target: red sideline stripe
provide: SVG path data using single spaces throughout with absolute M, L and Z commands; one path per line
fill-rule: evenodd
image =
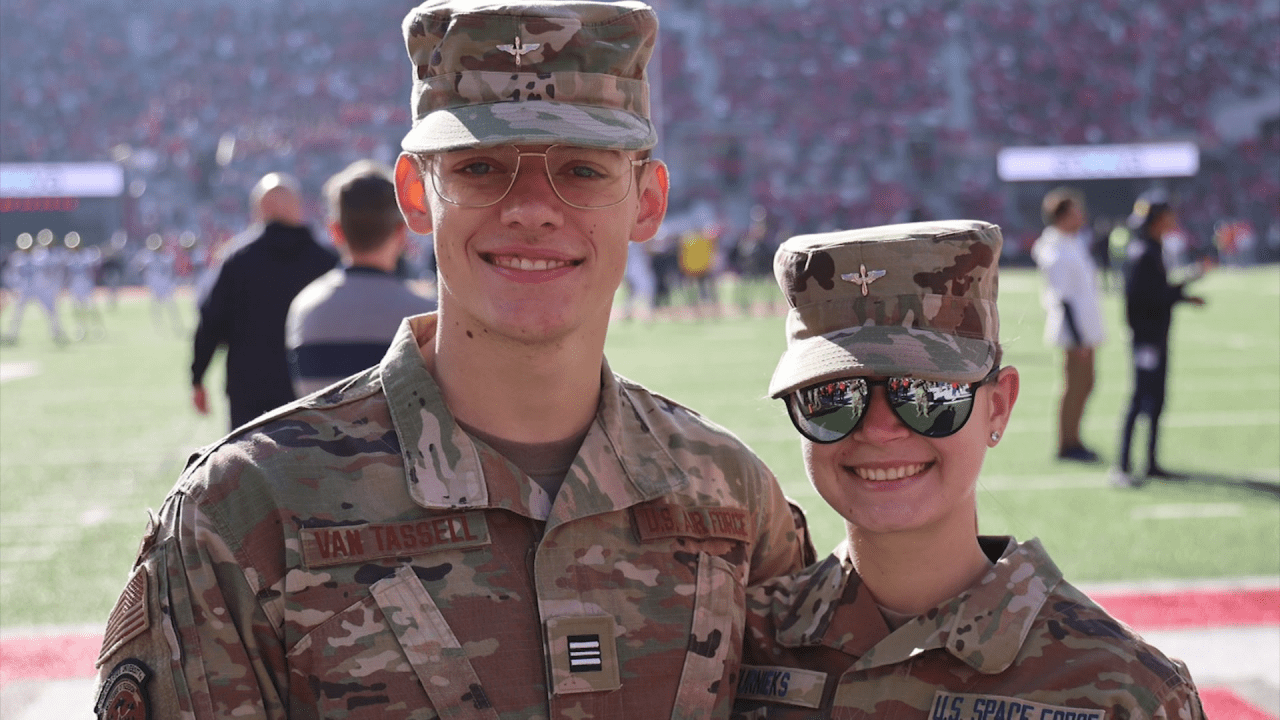
M 0 688 L 13 681 L 37 679 L 41 680 L 92 677 L 96 674 L 94 665 L 102 643 L 102 635 L 72 635 L 50 636 L 35 635 L 26 637 L 12 637 L 0 641 Z
M 1280 625 L 1280 590 L 1262 589 L 1233 591 L 1191 590 L 1150 594 L 1097 595 L 1092 598 L 1110 613 L 1127 624 L 1139 630 L 1169 630 L 1248 625 Z
M 1280 625 L 1280 590 L 1190 591 L 1150 594 L 1094 595 L 1094 600 L 1124 622 L 1140 630 L 1211 628 L 1238 625 Z M 0 640 L 0 687 L 16 680 L 91 677 L 95 674 L 93 665 L 102 643 L 101 635 L 70 635 L 58 636 L 34 635 Z M 1234 717 L 1227 713 L 1217 717 Z
M 1274 717 L 1242 699 L 1228 688 L 1200 688 L 1199 692 L 1206 717 L 1236 720 L 1274 720 Z
M 101 636 L 35 636 L 24 638 L 12 638 L 0 641 L 0 688 L 14 681 L 29 680 L 44 680 L 93 677 L 95 673 L 93 664 L 101 644 Z M 1274 720 L 1270 715 L 1242 699 L 1228 688 L 1200 688 L 1199 692 L 1207 717 L 1240 720 Z

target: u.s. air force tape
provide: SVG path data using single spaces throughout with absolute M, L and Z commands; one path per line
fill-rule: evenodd
M 935 695 L 929 716 L 933 720 L 1022 720 L 1106 720 L 1107 715 L 1104 710 L 1058 706 L 1012 697 L 992 695 L 951 693 L 939 690 Z
M 645 542 L 666 538 L 689 537 L 704 539 L 725 539 L 746 542 L 751 540 L 751 528 L 748 513 L 740 508 L 713 506 L 683 506 L 662 502 L 652 502 L 633 507 L 633 514 L 640 539 Z
M 746 665 L 741 665 L 737 690 L 737 698 L 764 701 L 810 708 L 820 708 L 827 677 L 826 673 L 787 667 Z

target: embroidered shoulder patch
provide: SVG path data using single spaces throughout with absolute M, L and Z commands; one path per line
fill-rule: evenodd
M 131 640 L 149 629 L 149 620 L 147 603 L 148 574 L 145 566 L 140 566 L 135 568 L 111 613 L 105 631 L 101 652 L 95 663 L 95 667 L 99 667 L 115 652 Z
M 957 720 L 1006 718 L 1010 720 L 1026 718 L 1037 720 L 1106 720 L 1106 710 L 1058 706 L 1006 696 L 951 693 L 940 690 L 935 694 L 929 717 L 938 720 Z
M 149 699 L 145 692 L 145 686 L 152 674 L 149 668 L 140 660 L 129 658 L 117 664 L 104 681 L 94 706 L 94 711 L 98 720 L 147 720 L 151 717 Z
M 821 706 L 827 677 L 826 673 L 787 667 L 742 665 L 736 692 L 737 698 L 779 703 L 816 709 Z
M 683 506 L 667 503 L 647 503 L 633 508 L 633 514 L 641 541 L 681 537 L 691 537 L 701 539 L 726 539 L 745 542 L 750 541 L 750 528 L 747 511 L 740 508 L 712 506 Z

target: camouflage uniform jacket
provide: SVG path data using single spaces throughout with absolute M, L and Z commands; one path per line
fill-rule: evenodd
M 995 567 L 970 589 L 892 631 L 855 572 L 845 544 L 822 562 L 791 578 L 780 578 L 750 591 L 747 647 L 734 715 L 741 718 L 879 718 L 945 720 L 1124 720 L 1142 718 L 1201 720 L 1205 715 L 1185 665 L 1162 655 L 1066 581 L 1036 539 L 1021 544 L 1008 537 L 979 538 Z
M 193 458 L 150 529 L 125 592 L 112 614 L 99 663 L 99 715 L 124 717 L 131 704 L 149 704 L 152 718 L 556 718 L 722 718 L 728 716 L 745 627 L 745 586 L 802 568 L 801 542 L 786 501 L 768 469 L 729 432 L 603 368 L 601 400 L 595 421 L 554 501 L 507 460 L 457 428 L 418 350 L 435 335 L 435 315 L 406 320 L 380 366 L 268 415 Z

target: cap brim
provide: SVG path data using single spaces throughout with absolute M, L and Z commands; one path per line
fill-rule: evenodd
M 545 101 L 524 101 L 461 106 L 434 111 L 418 121 L 402 141 L 402 149 L 408 152 L 435 152 L 518 143 L 537 144 L 568 144 L 584 147 L 630 150 L 651 149 L 657 142 L 657 135 L 651 121 L 623 110 Z
M 908 375 L 925 379 L 959 382 L 974 382 L 986 376 L 994 366 L 994 346 L 988 341 L 898 326 L 867 326 L 849 329 L 792 342 L 780 360 L 769 386 L 769 396 L 776 398 L 799 388 L 827 380 L 852 376 L 899 376 Z

